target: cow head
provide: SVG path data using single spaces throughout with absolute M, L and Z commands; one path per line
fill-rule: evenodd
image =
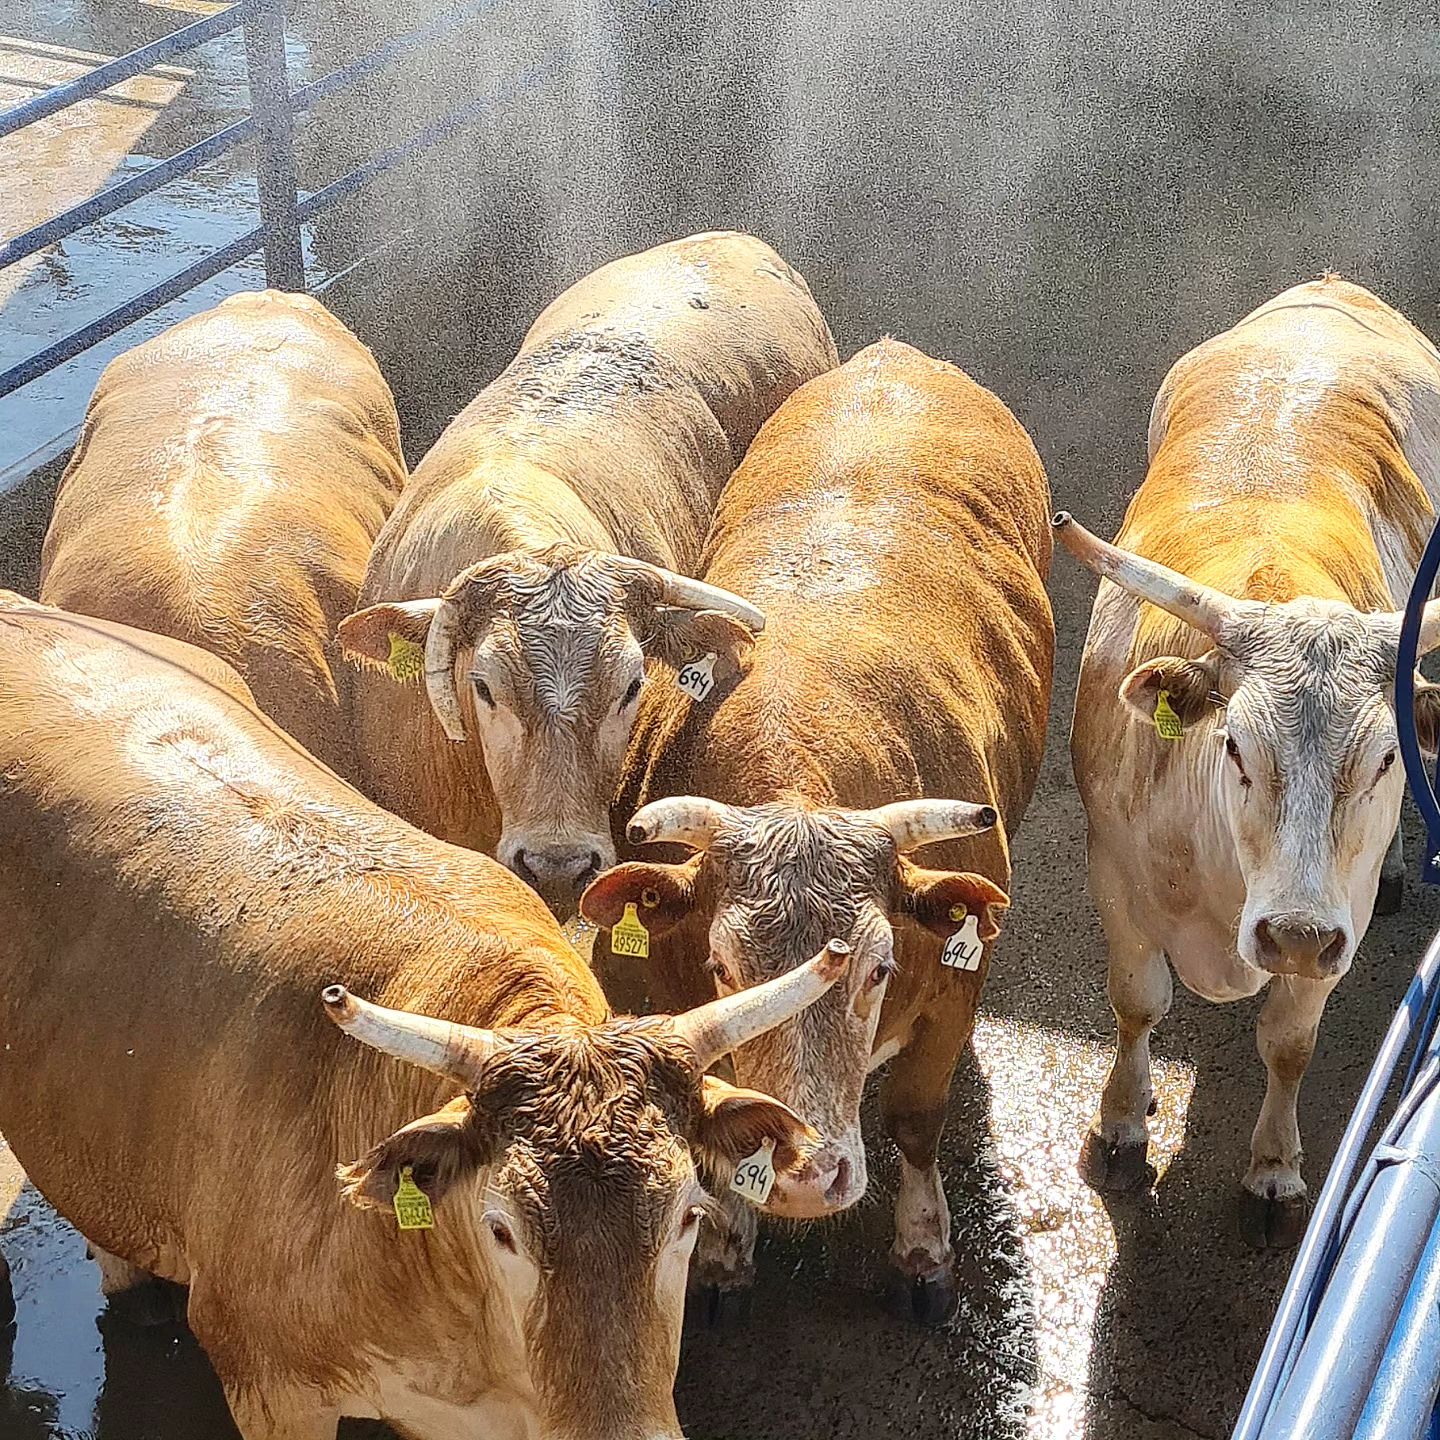
M 1361 612 L 1339 601 L 1303 598 L 1277 604 L 1231 597 L 1100 540 L 1063 514 L 1055 517 L 1059 538 L 1076 557 L 1122 589 L 1183 619 L 1214 647 L 1197 659 L 1162 657 L 1147 661 L 1124 678 L 1119 695 L 1134 717 L 1152 725 L 1162 691 L 1180 726 L 1190 726 L 1215 713 L 1222 723 L 1204 727 L 1215 747 L 1209 766 L 1215 801 L 1233 840 L 1246 897 L 1238 922 L 1237 948 L 1242 961 L 1259 970 L 1314 979 L 1336 979 L 1348 969 L 1371 916 L 1380 866 L 1398 820 L 1404 790 L 1394 714 L 1394 681 L 1401 615 Z M 1416 712 L 1423 746 L 1433 751 L 1440 718 L 1440 688 L 1417 681 Z M 1420 652 L 1440 646 L 1440 603 L 1426 608 Z
M 538 553 L 516 551 L 492 557 L 460 574 L 442 597 L 372 606 L 343 620 L 338 635 L 347 652 L 364 659 L 386 663 L 398 641 L 423 648 L 423 678 L 432 710 L 451 742 L 477 741 L 476 762 L 483 764 L 502 817 L 496 857 L 539 892 L 561 919 L 572 913 L 585 884 L 614 860 L 608 813 L 634 719 L 648 655 L 675 666 L 714 653 L 716 675 L 732 674 L 764 623 L 762 612 L 723 590 L 626 557 L 558 544 Z
M 684 865 L 624 864 L 595 880 L 582 899 L 582 912 L 600 926 L 613 929 L 631 903 L 652 935 L 664 934 L 701 902 L 712 904 L 706 969 L 719 995 L 736 995 L 795 969 L 827 934 L 845 939 L 852 953 L 844 982 L 804 1015 L 736 1049 L 732 1058 L 738 1083 L 757 1086 L 780 1097 L 820 1133 L 824 1142 L 802 1171 L 775 1184 L 767 1210 L 793 1218 L 812 1218 L 846 1208 L 864 1195 L 868 1177 L 858 1111 L 880 1012 L 894 964 L 893 920 L 903 916 L 948 937 L 967 913 L 976 913 L 981 940 L 998 934 L 993 911 L 1009 903 L 1005 893 L 981 875 L 920 869 L 905 856 L 923 844 L 980 833 L 997 823 L 996 811 L 987 806 L 940 800 L 900 801 L 871 810 L 812 809 L 790 803 L 741 808 L 691 796 L 651 802 L 635 814 L 627 831 L 632 843 L 672 842 L 698 852 Z
M 390 1211 L 402 1180 L 420 1187 L 434 1211 L 431 1238 L 467 1296 L 502 1329 L 494 1348 L 524 1356 L 546 1440 L 679 1440 L 671 1392 L 678 1359 L 687 1270 L 699 1219 L 713 1202 L 702 1185 L 702 1172 L 729 1182 L 739 1161 L 765 1146 L 782 1176 L 804 1166 L 818 1138 L 789 1109 L 769 1096 L 731 1086 L 703 1073 L 716 1058 L 813 1003 L 846 972 L 847 951 L 837 943 L 779 982 L 672 1017 L 652 1017 L 588 1026 L 566 1017 L 539 1031 L 487 1031 L 369 1004 L 334 985 L 321 997 L 331 1019 L 356 1040 L 453 1080 L 465 1093 L 442 1110 L 414 1121 L 338 1172 L 346 1196 L 360 1207 Z

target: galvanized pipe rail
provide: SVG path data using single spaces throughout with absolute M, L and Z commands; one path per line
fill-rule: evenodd
M 1235 1440 L 1440 1440 L 1440 1119 L 1440 940 L 1433 938 L 1380 1048 L 1333 1160 L 1234 1430 Z M 1423 553 L 1405 610 L 1398 649 L 1395 694 L 1397 728 L 1407 781 L 1428 833 L 1420 874 L 1426 883 L 1440 883 L 1440 807 L 1420 747 L 1414 713 L 1414 680 L 1422 613 L 1440 571 L 1440 526 L 1438 522 Z M 1406 1048 L 1414 1045 L 1395 1110 L 1363 1168 L 1359 1161 Z
M 300 227 L 381 174 L 444 139 L 491 108 L 488 101 L 471 99 L 407 139 L 303 198 L 297 180 L 294 140 L 295 121 L 315 106 L 427 44 L 446 36 L 493 7 L 494 0 L 452 4 L 445 14 L 295 91 L 290 88 L 284 49 L 284 0 L 238 0 L 227 8 L 0 113 L 0 140 L 137 76 L 166 59 L 244 27 L 252 115 L 0 244 L 1 271 L 245 144 L 256 142 L 260 225 L 0 373 L 0 399 L 49 372 L 256 252 L 264 251 L 268 286 L 302 291 L 307 283 Z

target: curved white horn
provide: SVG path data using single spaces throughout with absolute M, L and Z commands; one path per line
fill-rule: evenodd
M 942 799 L 916 799 L 891 803 L 860 813 L 889 831 L 899 852 L 904 853 L 923 845 L 977 834 L 993 828 L 998 821 L 998 812 L 989 805 Z
M 1062 511 L 1053 516 L 1052 527 L 1063 546 L 1085 565 L 1136 597 L 1156 605 L 1218 642 L 1226 623 L 1233 619 L 1242 601 L 1192 580 L 1164 566 L 1102 541 Z
M 363 1044 L 469 1087 L 474 1083 L 482 1065 L 501 1043 L 493 1032 L 376 1005 L 351 995 L 344 985 L 329 985 L 320 995 L 327 1015 L 341 1029 Z
M 627 827 L 627 837 L 632 844 L 663 842 L 684 844 L 696 850 L 706 850 L 721 828 L 734 813 L 734 807 L 705 797 L 679 796 L 652 802 L 644 806 L 633 815 Z
M 425 647 L 424 670 L 425 687 L 432 710 L 450 740 L 461 743 L 466 739 L 465 725 L 454 680 L 454 665 L 458 642 L 461 609 L 453 598 L 445 598 L 440 604 L 430 625 Z
M 660 603 L 695 611 L 713 610 L 722 612 L 739 621 L 756 634 L 762 632 L 766 623 L 764 613 L 749 602 L 721 588 L 693 578 L 680 575 L 662 567 L 634 561 L 637 566 L 658 579 L 661 585 Z
M 851 946 L 834 938 L 807 963 L 771 981 L 707 1003 L 673 1018 L 675 1029 L 696 1053 L 698 1067 L 702 1072 L 722 1056 L 793 1017 L 828 991 L 846 970 Z

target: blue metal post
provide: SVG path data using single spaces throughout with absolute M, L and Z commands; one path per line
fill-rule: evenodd
M 1440 1155 L 1440 1089 L 1431 1089 L 1388 1151 L 1331 1277 L 1288 1382 L 1266 1419 L 1261 1434 L 1281 1440 L 1350 1440 L 1371 1388 L 1411 1277 L 1440 1211 L 1440 1175 L 1434 1159 Z
M 1428 1433 L 1440 1387 L 1440 1227 L 1432 1232 L 1410 1287 L 1367 1403 L 1354 1434 L 1354 1440 L 1394 1440 L 1398 1437 L 1422 1437 Z
M 257 0 L 245 27 L 248 74 L 252 113 L 259 132 L 258 179 L 260 207 L 266 231 L 265 252 L 267 286 L 292 292 L 305 290 L 305 272 L 299 221 L 292 104 L 286 62 L 284 28 L 284 0 Z

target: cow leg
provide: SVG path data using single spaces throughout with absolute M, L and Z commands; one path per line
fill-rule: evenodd
M 951 1237 L 951 1217 L 936 1159 L 954 1070 L 973 1028 L 976 987 L 957 997 L 959 1004 L 934 1013 L 918 1023 L 909 1043 L 897 1056 L 888 1075 L 882 1101 L 886 1129 L 901 1152 L 901 1170 L 895 1213 L 896 1231 L 891 1253 L 893 1300 L 897 1309 L 923 1324 L 940 1325 L 952 1318 L 958 1302 Z
M 1153 1175 L 1148 1164 L 1148 1118 L 1154 1107 L 1150 1060 L 1150 1033 L 1169 1010 L 1174 987 L 1166 957 L 1133 924 L 1117 896 L 1125 892 L 1096 882 L 1096 893 L 1107 897 L 1100 907 L 1109 949 L 1107 987 L 1117 1026 L 1116 1054 L 1102 1094 L 1099 1114 L 1083 1144 L 1079 1166 L 1081 1177 L 1098 1192 L 1121 1193 L 1150 1183 Z
M 1335 981 L 1317 981 L 1279 975 L 1272 980 L 1257 1023 L 1257 1047 L 1267 1069 L 1267 1089 L 1252 1139 L 1250 1167 L 1243 1181 L 1240 1204 L 1241 1236 L 1255 1248 L 1288 1248 L 1297 1244 L 1303 1233 L 1307 1216 L 1307 1189 L 1300 1172 L 1302 1153 L 1297 1114 L 1299 1086 L 1313 1053 L 1320 1018 Z
M 243 1440 L 335 1440 L 341 1412 L 312 1391 L 300 1390 L 259 1395 L 250 1387 L 225 1382 L 224 1391 L 236 1426 Z
M 101 1294 L 106 1298 L 108 1313 L 120 1321 L 140 1327 L 149 1327 L 173 1324 L 184 1321 L 186 1289 L 147 1272 L 87 1241 L 88 1253 L 99 1269 Z
M 1398 825 L 1382 863 L 1374 913 L 1381 915 L 1392 915 L 1398 913 L 1402 907 L 1405 877 L 1405 864 L 1403 838 L 1403 820 Z
M 754 1281 L 754 1250 L 758 1234 L 757 1211 L 746 1201 L 728 1190 L 719 1195 L 717 1213 L 703 1221 L 690 1268 L 687 1313 L 692 1322 L 708 1328 L 724 1328 L 744 1322 L 748 1317 L 750 1296 Z

